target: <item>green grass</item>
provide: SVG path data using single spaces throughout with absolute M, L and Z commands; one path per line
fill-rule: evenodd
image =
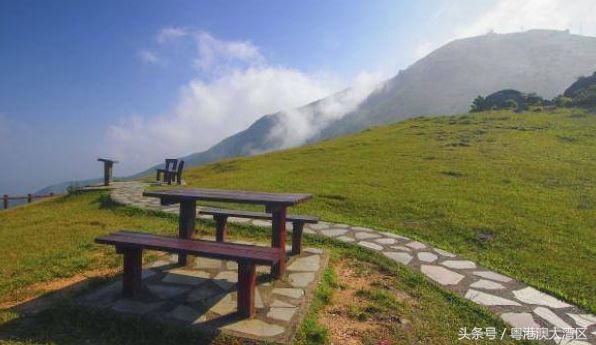
M 113 254 L 113 248 L 93 244 L 94 237 L 124 228 L 175 234 L 177 227 L 176 218 L 152 217 L 151 213 L 132 210 L 125 208 L 116 212 L 110 205 L 107 195 L 94 192 L 85 194 L 73 195 L 24 207 L 15 208 L 0 212 L 0 245 L 2 252 L 0 259 L 0 301 L 18 300 L 28 293 L 27 288 L 33 284 L 74 276 L 75 274 L 94 269 L 102 269 L 118 266 L 118 256 Z
M 418 118 L 305 147 L 248 158 L 233 159 L 187 170 L 184 178 L 190 186 L 219 188 L 314 193 L 315 199 L 291 211 L 321 216 L 325 220 L 362 225 L 399 233 L 426 241 L 478 261 L 485 266 L 508 274 L 596 313 L 596 237 L 594 233 L 596 226 L 596 115 L 576 108 L 549 112 L 527 112 L 519 114 L 503 111 L 434 118 Z
M 19 278 L 24 285 L 70 276 L 90 269 L 119 264 L 119 260 L 111 248 L 93 245 L 93 237 L 124 227 L 132 227 L 164 233 L 173 233 L 176 227 L 175 216 L 143 211 L 111 204 L 102 193 L 86 193 L 32 205 L 0 214 L 3 226 L 0 239 L 8 248 L 19 247 L 10 251 L 13 262 L 3 258 L 2 287 L 6 293 L 14 293 L 10 280 Z M 358 247 L 328 239 L 306 235 L 305 245 L 328 248 L 331 255 L 330 263 L 316 292 L 313 304 L 297 334 L 295 344 L 301 345 L 329 343 L 328 332 L 318 321 L 322 309 L 333 301 L 333 295 L 340 289 L 333 265 L 340 260 L 350 260 L 353 266 L 362 268 L 363 272 L 376 272 L 383 275 L 392 290 L 409 296 L 414 302 L 407 305 L 386 302 L 393 298 L 386 292 L 380 294 L 377 288 L 369 294 L 371 307 L 383 314 L 410 320 L 406 330 L 399 324 L 391 325 L 391 343 L 406 344 L 418 341 L 428 344 L 456 344 L 459 327 L 504 327 L 503 323 L 486 310 L 449 292 L 430 282 L 420 274 L 396 264 L 383 256 Z M 206 344 L 223 345 L 256 343 L 227 336 L 210 337 L 182 327 L 166 326 L 142 318 L 124 317 L 104 311 L 96 311 L 72 304 L 72 297 L 67 297 L 40 314 L 28 316 L 5 310 L 0 312 L 0 344 L 7 344 Z M 229 236 L 233 239 L 259 240 L 265 242 L 269 239 L 269 231 L 263 228 L 231 224 Z M 24 233 L 36 232 L 36 240 L 23 235 L 15 239 L 14 231 L 3 230 L 8 226 Z M 199 227 L 206 233 L 213 234 L 212 222 L 200 222 Z M 93 288 L 99 282 L 110 283 L 95 277 L 87 288 Z M 369 339 L 379 339 L 386 336 L 372 333 Z M 20 271 L 16 267 L 27 268 Z

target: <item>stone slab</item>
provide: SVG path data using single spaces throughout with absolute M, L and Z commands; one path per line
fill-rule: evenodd
M 439 257 L 435 254 L 428 252 L 420 252 L 417 254 L 418 260 L 419 260 L 423 262 L 431 263 L 437 260 L 438 258 Z
M 302 272 L 298 273 L 293 273 L 289 274 L 288 283 L 293 287 L 305 287 L 309 285 L 315 278 L 315 276 L 313 272 Z
M 409 238 L 392 233 L 388 232 L 379 232 L 383 235 L 387 237 L 390 237 L 396 239 L 408 241 L 410 240 Z
M 382 237 L 376 233 L 364 232 L 357 232 L 355 233 L 354 234 L 354 238 L 358 239 L 356 240 L 361 240 L 377 238 Z
M 437 282 L 442 285 L 456 285 L 465 277 L 457 272 L 454 272 L 443 267 L 434 265 L 421 265 L 421 272 L 433 280 Z
M 286 321 L 286 322 L 290 321 L 295 314 L 297 310 L 297 308 L 293 307 L 288 308 L 286 307 L 278 308 L 280 307 L 272 307 L 267 314 L 267 317 L 275 320 Z
M 236 284 L 238 280 L 238 273 L 235 271 L 222 271 L 217 274 L 213 279 L 213 283 L 214 283 L 224 290 L 229 290 L 233 288 Z
M 395 261 L 404 265 L 407 265 L 413 258 L 411 254 L 400 252 L 383 252 L 384 255 Z
M 481 279 L 469 285 L 472 288 L 490 290 L 498 290 L 505 289 L 505 288 L 502 284 L 487 280 L 483 279 Z
M 541 292 L 531 287 L 526 287 L 526 288 L 514 291 L 513 293 L 516 299 L 527 304 L 540 305 L 545 306 L 556 309 L 561 308 L 566 308 L 571 306 L 551 296 Z
M 155 296 L 160 299 L 169 299 L 181 295 L 190 291 L 190 287 L 183 287 L 161 284 L 147 284 L 147 289 Z
M 534 314 L 538 315 L 540 317 L 554 326 L 560 329 L 573 328 L 553 312 L 549 309 L 545 307 L 538 307 L 533 310 Z
M 285 332 L 285 328 L 275 324 L 271 324 L 257 319 L 250 319 L 246 320 L 243 320 L 223 327 L 223 329 L 230 331 L 235 332 L 242 334 L 247 334 L 258 337 L 266 337 L 264 338 L 273 337 L 279 335 Z
M 203 301 L 208 299 L 218 294 L 222 293 L 222 290 L 218 287 L 212 284 L 213 283 L 209 283 L 203 285 L 198 288 L 194 289 L 189 293 L 187 297 L 187 301 L 191 303 Z
M 391 238 L 380 238 L 375 240 L 374 241 L 374 242 L 385 245 L 389 245 L 394 244 L 397 242 L 395 239 Z
M 507 283 L 513 280 L 512 279 L 512 278 L 490 271 L 476 271 L 472 273 L 477 276 L 496 281 Z
M 514 301 L 501 297 L 476 290 L 470 289 L 465 293 L 465 298 L 470 300 L 478 304 L 489 306 L 521 306 L 520 304 Z
M 170 270 L 162 280 L 162 282 L 166 283 L 186 285 L 194 286 L 198 286 L 207 282 L 210 277 L 209 273 L 204 271 L 188 270 L 178 269 Z
M 197 323 L 206 321 L 206 314 L 188 306 L 184 305 L 179 305 L 167 314 L 166 315 L 167 317 L 188 322 L 192 324 L 196 324 Z
M 199 257 L 195 259 L 195 265 L 194 267 L 198 269 L 218 269 L 222 267 L 223 262 L 224 261 L 215 259 Z
M 304 296 L 304 290 L 299 288 L 276 288 L 271 292 L 274 294 L 291 298 L 296 299 L 298 299 Z
M 596 324 L 596 317 L 595 315 L 587 314 L 581 314 L 567 313 L 567 315 L 571 317 L 579 327 L 586 328 L 590 327 L 595 324 Z
M 406 246 L 416 250 L 426 249 L 426 245 L 420 242 L 416 241 L 414 241 L 407 243 Z
M 359 245 L 366 248 L 374 250 L 379 251 L 383 250 L 383 247 L 377 244 L 370 242 L 365 241 L 362 241 L 358 242 L 358 246 Z
M 474 262 L 467 260 L 448 260 L 441 262 L 441 265 L 451 268 L 456 269 L 471 269 L 476 268 L 476 264 Z
M 501 314 L 501 318 L 506 322 L 516 328 L 530 328 L 537 329 L 541 327 L 536 323 L 531 313 L 523 312 L 519 313 L 513 312 L 509 312 Z
M 320 256 L 316 255 L 305 257 L 301 257 L 294 260 L 287 268 L 288 271 L 317 271 L 320 266 Z
M 335 239 L 348 243 L 355 242 L 355 239 L 352 238 L 347 236 L 340 236 Z

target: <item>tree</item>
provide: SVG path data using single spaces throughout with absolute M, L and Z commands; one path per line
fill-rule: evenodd
M 485 110 L 485 98 L 479 95 L 474 99 L 472 104 L 471 107 L 471 112 L 479 112 Z
M 581 106 L 596 106 L 596 84 L 588 87 L 578 92 L 576 96 L 574 97 L 573 102 L 575 104 Z

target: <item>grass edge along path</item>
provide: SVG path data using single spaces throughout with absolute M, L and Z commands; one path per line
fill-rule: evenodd
M 397 124 L 369 129 L 363 132 L 298 148 L 250 157 L 229 159 L 200 167 L 190 168 L 184 175 L 189 187 L 196 187 L 314 193 L 315 199 L 296 208 L 291 212 L 316 215 L 333 222 L 357 225 L 398 233 L 451 251 L 596 313 L 596 235 L 596 185 L 596 114 L 580 109 L 562 109 L 553 111 L 515 113 L 504 111 L 406 120 Z

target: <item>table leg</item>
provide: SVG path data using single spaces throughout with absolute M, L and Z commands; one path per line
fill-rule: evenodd
M 193 237 L 195 231 L 196 207 L 196 201 L 192 200 L 186 201 L 180 201 L 179 228 L 179 238 L 190 239 Z M 192 262 L 193 257 L 189 255 L 187 259 L 187 254 L 179 253 L 178 256 L 178 264 L 185 266 L 190 262 Z
M 279 248 L 280 250 L 280 259 L 278 263 L 272 266 L 271 273 L 276 278 L 281 278 L 285 272 L 286 260 L 286 253 L 285 249 L 286 243 L 286 206 L 278 206 L 280 207 L 271 208 L 272 218 L 272 247 Z

